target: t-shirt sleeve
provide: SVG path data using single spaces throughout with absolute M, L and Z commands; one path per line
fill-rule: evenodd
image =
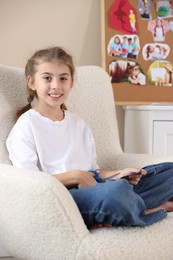
M 97 158 L 96 147 L 94 138 L 92 133 L 90 129 L 89 130 L 90 141 L 92 156 L 92 164 L 91 169 L 94 170 L 98 169 L 100 168 L 97 162 Z
M 21 168 L 33 170 L 39 170 L 38 165 L 38 158 L 35 146 L 33 140 L 33 136 L 32 131 L 31 131 L 27 122 L 21 122 L 17 122 L 11 131 L 6 141 L 6 144 L 9 155 L 9 158 L 14 166 Z

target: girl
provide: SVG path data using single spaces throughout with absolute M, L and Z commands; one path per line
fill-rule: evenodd
M 11 131 L 7 140 L 7 146 L 9 153 L 9 157 L 15 166 L 28 169 L 44 171 L 50 174 L 68 188 L 76 203 L 88 228 L 105 226 L 108 227 L 121 225 L 126 226 L 145 226 L 157 222 L 166 216 L 166 210 L 173 211 L 173 202 L 168 201 L 173 195 L 173 188 L 168 190 L 168 186 L 173 187 L 173 164 L 169 163 L 149 166 L 144 169 L 131 168 L 122 170 L 118 172 L 99 169 L 96 159 L 96 155 L 95 146 L 92 134 L 87 124 L 77 116 L 66 110 L 64 103 L 69 94 L 74 82 L 74 68 L 72 57 L 62 49 L 57 47 L 37 51 L 28 61 L 25 68 L 25 74 L 27 83 L 28 97 L 28 103 L 22 110 L 18 111 L 19 118 Z M 36 97 L 36 102 L 32 105 L 33 101 Z
M 156 24 L 154 30 L 154 41 L 164 41 L 165 37 L 164 27 L 163 26 L 162 21 L 161 19 L 157 19 L 156 22 Z
M 120 56 L 121 52 L 122 54 L 121 42 L 119 37 L 117 36 L 116 35 L 112 41 L 112 38 L 108 46 L 108 54 L 112 56 Z
M 136 18 L 134 13 L 133 10 L 130 10 L 129 15 L 129 20 L 132 30 L 133 33 L 136 33 Z

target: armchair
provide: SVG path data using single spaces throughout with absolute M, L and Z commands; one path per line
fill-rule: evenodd
M 74 259 L 83 260 L 97 259 L 102 260 L 132 260 L 173 259 L 172 249 L 173 245 L 173 213 L 169 213 L 166 219 L 145 228 L 133 227 L 102 228 L 89 231 L 86 227 L 76 205 L 67 189 L 58 181 L 46 173 L 26 170 L 16 168 L 10 164 L 5 145 L 6 138 L 14 122 L 14 115 L 17 108 L 26 104 L 27 96 L 25 89 L 24 70 L 0 65 L 0 120 L 1 124 L 0 137 L 0 240 L 12 256 L 17 259 L 36 260 L 70 260 Z M 151 163 L 157 163 L 163 161 L 173 161 L 173 156 L 158 156 L 139 154 L 125 154 L 122 150 L 120 144 L 117 123 L 116 113 L 111 84 L 109 77 L 105 71 L 99 67 L 95 66 L 83 66 L 76 69 L 76 82 L 68 101 L 67 104 L 68 109 L 79 115 L 87 121 L 92 128 L 96 143 L 99 164 L 101 168 L 119 169 L 130 167 L 142 167 Z

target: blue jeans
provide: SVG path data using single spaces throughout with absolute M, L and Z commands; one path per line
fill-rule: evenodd
M 137 184 L 139 185 L 134 186 L 134 190 L 144 201 L 147 208 L 153 208 L 159 206 L 173 197 L 173 163 L 171 162 L 166 162 L 164 163 L 157 164 L 144 167 L 142 168 L 146 170 L 147 170 L 147 175 L 141 179 L 141 181 Z
M 87 187 L 78 189 L 74 188 L 69 190 L 75 201 L 80 211 L 85 223 L 89 227 L 98 223 L 103 223 L 110 224 L 113 226 L 146 226 L 154 223 L 166 217 L 167 213 L 161 209 L 156 212 L 145 214 L 145 209 L 156 207 L 169 200 L 173 195 L 173 163 L 163 163 L 159 164 L 144 167 L 147 171 L 147 175 L 142 177 L 139 183 L 135 186 L 129 184 L 127 180 L 123 179 L 112 181 L 108 181 L 104 183 L 99 183 L 94 186 Z

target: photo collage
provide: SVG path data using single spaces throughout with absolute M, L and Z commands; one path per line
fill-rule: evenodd
M 145 86 L 149 84 L 154 86 L 173 87 L 173 57 L 171 57 L 170 53 L 173 48 L 173 37 L 171 41 L 167 41 L 168 35 L 172 37 L 173 35 L 173 0 L 138 0 L 135 8 L 131 3 L 131 1 L 125 0 L 115 0 L 112 5 L 109 11 L 109 25 L 115 32 L 109 39 L 106 48 L 108 57 L 112 57 L 108 68 L 110 77 L 112 83 L 125 83 L 134 84 L 140 86 Z M 140 19 L 140 24 L 145 26 L 146 30 L 143 30 L 143 26 L 139 26 L 138 20 Z M 143 66 L 144 62 L 147 69 L 144 74 Z M 146 38 L 146 31 L 151 36 Z

